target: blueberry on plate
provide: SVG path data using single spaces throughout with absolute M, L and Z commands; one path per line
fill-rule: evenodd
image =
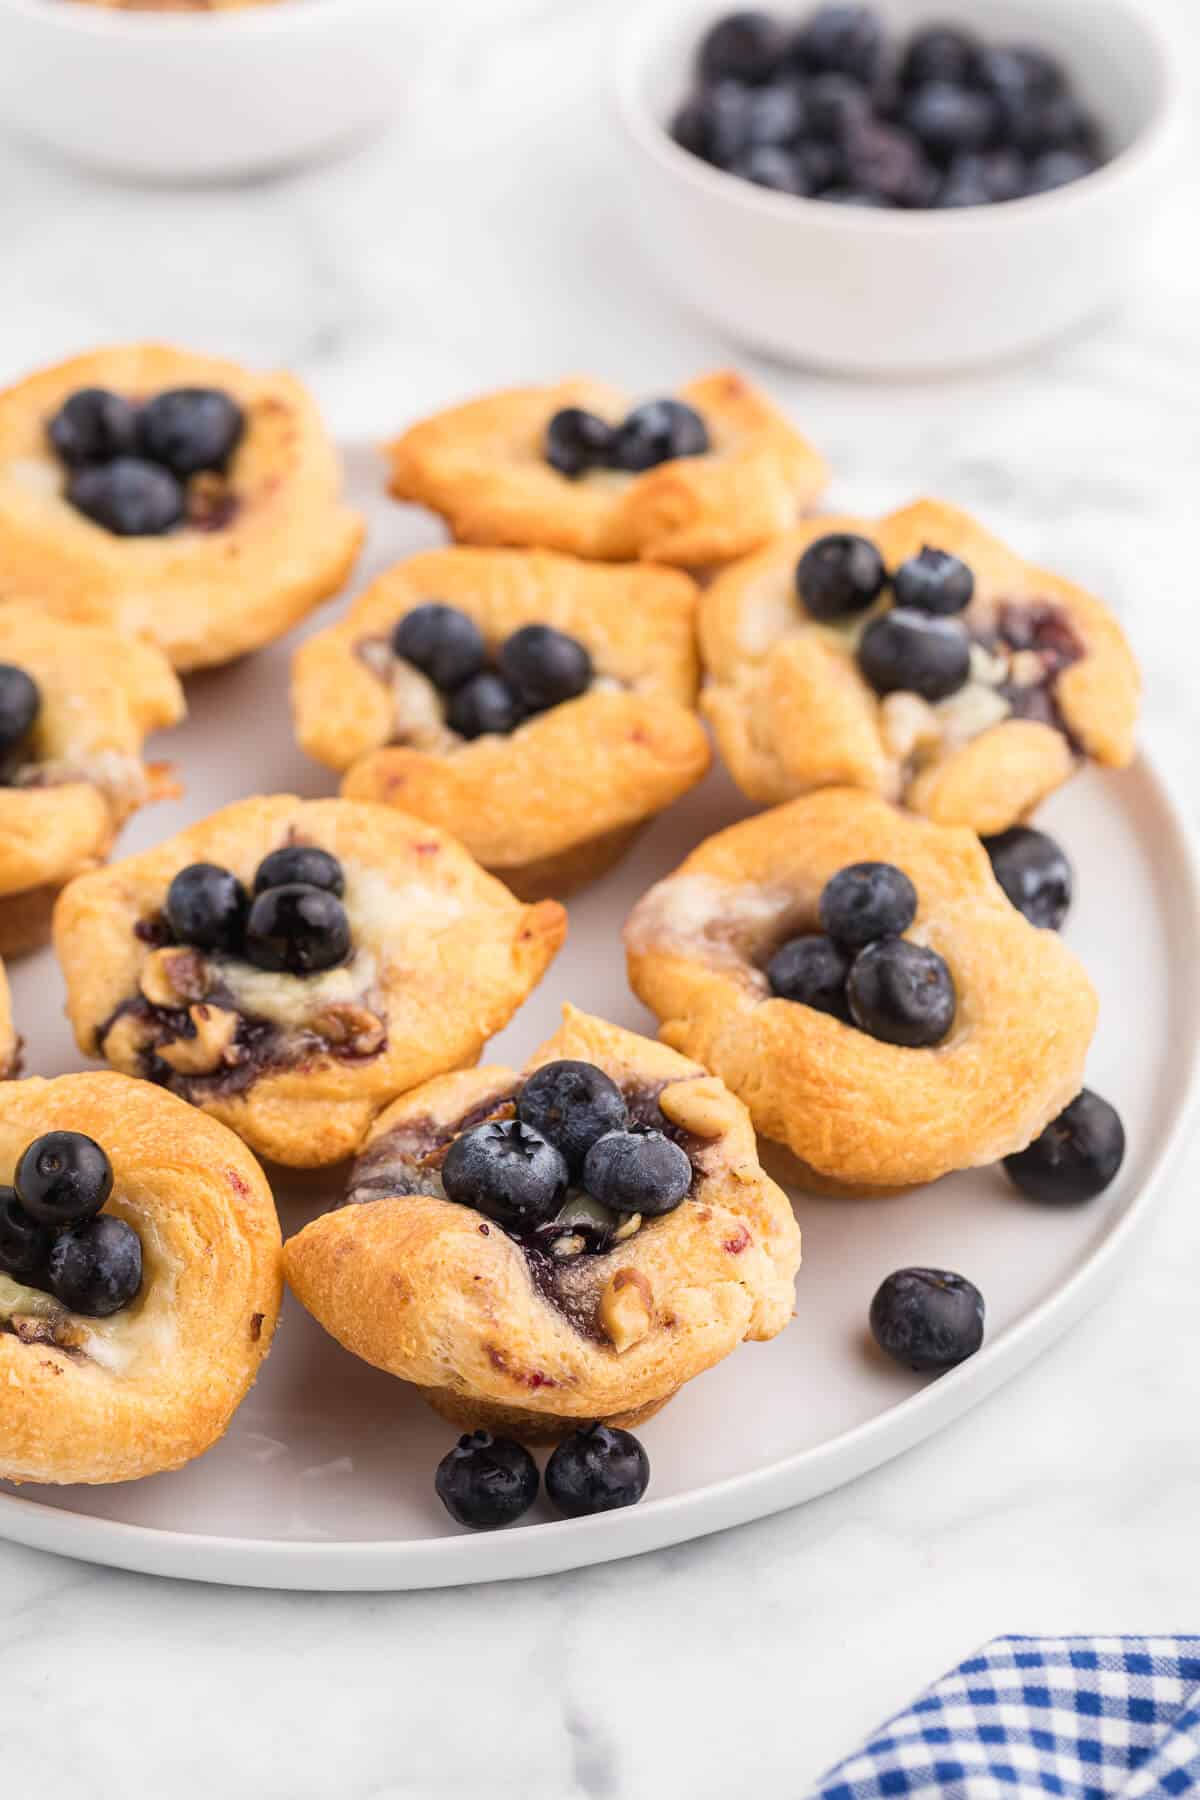
M 997 880 L 1012 904 L 1034 925 L 1055 931 L 1060 928 L 1070 907 L 1073 890 L 1073 872 L 1065 853 L 1053 838 L 1038 829 L 1016 825 L 1001 833 L 982 840 Z
M 337 895 L 325 889 L 296 882 L 263 890 L 252 903 L 245 927 L 244 955 L 256 968 L 304 977 L 344 964 L 351 952 L 351 929 L 345 909 Z
M 984 1336 L 985 1307 L 981 1292 L 965 1277 L 949 1271 L 924 1268 L 909 1268 L 896 1271 L 885 1279 L 872 1300 L 869 1317 L 871 1333 L 881 1349 L 901 1365 L 919 1373 L 938 1373 L 956 1366 L 979 1350 Z
M 628 1123 L 628 1108 L 620 1089 L 602 1069 L 581 1060 L 564 1059 L 543 1065 L 526 1080 L 517 1099 L 517 1118 L 560 1150 L 572 1175 L 578 1174 L 593 1143 L 610 1131 L 624 1131 Z
M 13 1188 L 0 1186 L 0 1271 L 22 1283 L 40 1283 L 44 1280 L 53 1236 L 50 1228 L 37 1222 L 22 1206 Z
M 37 684 L 26 670 L 15 665 L 0 663 L 0 755 L 8 755 L 27 737 L 37 718 L 41 705 L 41 694 Z
M 882 592 L 887 580 L 887 573 L 878 549 L 869 539 L 850 533 L 834 533 L 818 538 L 805 551 L 797 564 L 795 579 L 798 594 L 807 612 L 819 621 L 834 621 L 851 616 L 868 608 Z
M 123 397 L 101 388 L 86 388 L 71 393 L 48 423 L 47 432 L 53 449 L 64 464 L 73 469 L 108 461 L 134 453 L 137 436 L 137 418 L 134 408 Z
M 41 1136 L 26 1148 L 17 1166 L 13 1185 L 24 1211 L 38 1224 L 52 1228 L 89 1220 L 101 1211 L 113 1189 L 113 1170 L 107 1154 L 94 1140 L 78 1132 L 59 1130 Z
M 452 730 L 467 739 L 472 740 L 484 735 L 510 733 L 521 723 L 525 713 L 516 695 L 501 675 L 486 669 L 467 682 L 452 695 L 447 710 L 447 721 Z
M 961 612 L 970 604 L 974 591 L 974 576 L 968 565 L 959 558 L 937 548 L 925 545 L 917 555 L 906 560 L 893 577 L 893 588 L 897 606 L 936 615 L 953 615 Z
M 295 884 L 324 889 L 340 898 L 344 895 L 344 872 L 338 859 L 318 846 L 295 844 L 285 846 L 268 854 L 259 865 L 254 882 L 254 894 L 258 895 L 269 889 Z
M 772 992 L 776 997 L 805 1005 L 844 1021 L 848 1020 L 845 986 L 851 959 L 830 936 L 814 933 L 792 938 L 777 949 L 767 966 L 767 979 Z
M 899 937 L 914 921 L 919 903 L 915 887 L 904 871 L 888 863 L 866 861 L 843 868 L 826 883 L 819 900 L 819 916 L 824 931 L 839 945 L 852 952 L 885 937 Z
M 900 78 L 903 88 L 912 89 L 934 81 L 964 84 L 972 77 L 978 49 L 976 40 L 966 31 L 953 26 L 931 25 L 913 34 L 908 43 L 900 64 Z
M 182 481 L 199 472 L 223 470 L 245 431 L 245 417 L 239 405 L 226 393 L 217 389 L 195 387 L 163 391 L 148 402 L 138 417 L 138 435 L 141 454 L 152 462 L 161 464 Z
M 547 1495 L 555 1509 L 571 1519 L 631 1506 L 641 1501 L 651 1479 L 649 1461 L 641 1442 L 627 1431 L 598 1423 L 579 1429 L 560 1442 L 548 1461 L 545 1477 Z
M 970 639 L 962 623 L 956 619 L 895 607 L 867 624 L 858 647 L 858 665 L 865 679 L 879 695 L 900 691 L 914 692 L 932 703 L 952 696 L 967 682 L 970 671 Z
M 945 81 L 933 81 L 925 84 L 912 94 L 904 110 L 905 123 L 934 158 L 948 160 L 958 152 L 985 149 L 997 129 L 996 105 L 987 94 Z
M 1044 1204 L 1067 1205 L 1088 1201 L 1103 1192 L 1114 1180 L 1123 1162 L 1126 1142 L 1122 1121 L 1113 1106 L 1086 1087 L 1042 1133 L 1024 1150 L 1004 1158 L 1004 1168 L 1012 1183 L 1025 1195 Z
M 772 12 L 756 9 L 742 9 L 718 19 L 701 40 L 697 56 L 697 67 L 703 82 L 714 82 L 729 78 L 751 83 L 765 82 L 774 72 L 785 56 L 788 47 L 787 34 Z
M 473 618 L 458 608 L 432 600 L 417 606 L 398 622 L 393 632 L 392 647 L 395 654 L 421 671 L 443 692 L 455 690 L 483 670 L 487 660 L 487 647 L 482 633 Z
M 884 44 L 883 27 L 873 8 L 858 4 L 827 4 L 820 7 L 801 28 L 795 42 L 795 51 L 803 65 L 814 73 L 833 72 L 848 74 L 867 84 L 873 82 L 880 68 Z
M 862 1030 L 879 1041 L 907 1048 L 933 1047 L 944 1040 L 953 1025 L 956 1011 L 956 992 L 950 971 L 938 953 L 900 938 L 888 938 L 869 945 L 854 959 L 847 982 L 847 997 L 852 1021 Z
M 166 919 L 176 941 L 208 951 L 238 953 L 241 948 L 249 901 L 241 882 L 228 870 L 213 864 L 198 863 L 187 866 L 174 877 L 168 890 L 164 908 Z
M 616 1130 L 605 1134 L 593 1144 L 584 1161 L 583 1180 L 587 1192 L 602 1204 L 619 1213 L 661 1216 L 674 1210 L 688 1194 L 693 1180 L 692 1163 L 683 1148 L 657 1130 L 639 1133 Z
M 169 470 L 137 457 L 122 456 L 108 462 L 85 467 L 74 474 L 66 489 L 69 502 L 88 519 L 120 537 L 162 536 L 183 518 L 185 501 L 182 487 Z
M 603 466 L 611 454 L 614 429 L 599 416 L 579 407 L 562 408 L 552 416 L 546 428 L 544 451 L 546 461 L 562 475 L 574 479 L 591 468 Z M 702 145 L 708 144 L 703 108 L 693 113 L 693 125 L 680 127 L 681 114 L 676 123 L 675 137 L 683 146 L 698 154 L 705 154 Z M 696 141 L 686 141 L 679 129 L 685 130 Z
M 457 1522 L 473 1530 L 490 1530 L 510 1525 L 526 1513 L 536 1500 L 540 1478 L 533 1457 L 521 1444 L 481 1430 L 462 1436 L 437 1466 L 434 1488 L 446 1509 Z
M 555 1217 L 569 1181 L 565 1157 L 551 1142 L 517 1118 L 483 1125 L 456 1138 L 443 1160 L 442 1179 L 446 1195 L 454 1202 L 474 1208 L 512 1232 L 529 1231 Z
M 48 1258 L 47 1278 L 50 1291 L 70 1311 L 90 1317 L 108 1317 L 126 1307 L 136 1296 L 142 1284 L 143 1268 L 142 1243 L 135 1230 L 125 1221 L 107 1214 L 102 1214 L 76 1225 L 69 1226 L 56 1237 Z
M 772 191 L 800 196 L 809 192 L 798 157 L 793 151 L 780 147 L 766 145 L 751 147 L 732 163 L 729 172 L 756 185 Z
M 1035 158 L 1030 168 L 1027 191 L 1031 195 L 1044 194 L 1074 183 L 1095 172 L 1098 165 L 1094 157 L 1083 151 L 1063 149 L 1047 152 Z
M 618 470 L 634 473 L 643 472 L 670 460 L 706 454 L 711 447 L 707 428 L 700 414 L 684 402 L 668 398 L 645 403 L 631 411 L 617 431 L 612 453 L 612 465 Z
M 573 637 L 546 625 L 530 624 L 517 630 L 503 643 L 499 658 L 501 673 L 523 707 L 531 712 L 541 711 L 580 696 L 590 685 L 593 674 L 592 659 L 586 647 Z

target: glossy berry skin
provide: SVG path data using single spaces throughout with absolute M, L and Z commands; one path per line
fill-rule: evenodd
M 0 1271 L 21 1283 L 40 1285 L 44 1282 L 54 1233 L 46 1226 L 38 1224 L 22 1206 L 12 1187 L 1 1187 L 0 1192 Z
M 1097 1094 L 1085 1088 L 1043 1132 L 1024 1150 L 1004 1159 L 1004 1169 L 1015 1187 L 1031 1199 L 1048 1205 L 1073 1205 L 1095 1198 L 1112 1183 L 1124 1160 L 1126 1137 L 1118 1112 Z
M 591 1197 L 620 1213 L 659 1217 L 674 1210 L 684 1200 L 692 1185 L 693 1171 L 690 1159 L 682 1148 L 662 1133 L 613 1131 L 598 1139 L 589 1150 L 584 1164 L 583 1183 Z
M 752 146 L 754 123 L 752 99 L 755 90 L 738 81 L 724 80 L 702 91 L 696 100 L 696 108 L 692 128 L 700 140 L 700 153 L 718 167 L 728 168 Z M 612 448 L 610 444 L 609 463 L 612 459 Z
M 143 1273 L 142 1243 L 135 1230 L 126 1222 L 105 1213 L 78 1225 L 68 1227 L 57 1236 L 50 1251 L 46 1276 L 51 1293 L 70 1311 L 90 1317 L 107 1317 L 123 1309 L 135 1298 L 141 1286 Z
M 6 755 L 18 747 L 31 731 L 40 711 L 41 703 L 40 689 L 28 672 L 16 665 L 0 663 L 0 755 Z
M 795 576 L 797 592 L 808 614 L 821 621 L 835 621 L 863 611 L 873 604 L 886 585 L 887 573 L 878 550 L 870 540 L 853 534 L 835 533 L 820 537 L 806 549 L 798 563 Z
M 487 648 L 483 635 L 475 621 L 460 609 L 435 601 L 417 606 L 398 622 L 393 632 L 392 647 L 395 654 L 415 666 L 443 692 L 453 691 L 483 670 L 487 661 Z
M 520 724 L 525 716 L 525 711 L 516 694 L 502 676 L 490 670 L 485 670 L 455 691 L 447 707 L 447 721 L 452 730 L 469 740 L 490 734 L 509 734 Z
M 134 408 L 120 396 L 102 388 L 86 388 L 72 393 L 48 423 L 47 432 L 52 448 L 67 468 L 77 469 L 134 453 L 137 439 L 137 416 Z
M 870 120 L 871 114 L 870 96 L 863 84 L 848 76 L 832 73 L 816 77 L 810 84 L 806 94 L 809 131 L 813 138 L 837 146 L 843 145 L 849 133 Z
M 941 80 L 925 84 L 914 92 L 904 109 L 904 121 L 934 158 L 947 160 L 959 151 L 979 151 L 987 146 L 997 129 L 996 106 L 986 94 Z
M 547 426 L 544 447 L 545 460 L 560 473 L 569 478 L 576 478 L 591 468 L 603 466 L 611 455 L 614 430 L 604 419 L 581 408 L 572 407 L 559 410 L 553 415 Z
M 1019 152 L 1004 147 L 982 153 L 967 152 L 954 156 L 936 200 L 937 206 L 947 208 L 996 204 L 1020 198 L 1026 193 L 1028 178 L 1027 165 Z
M 729 78 L 748 83 L 765 82 L 774 72 L 787 52 L 787 37 L 776 17 L 765 10 L 745 9 L 733 12 L 716 21 L 702 39 L 697 55 L 698 72 L 704 82 L 714 82 Z
M 985 1305 L 980 1291 L 964 1277 L 953 1272 L 923 1268 L 907 1268 L 891 1273 L 877 1290 L 870 1307 L 870 1329 L 877 1344 L 892 1359 L 917 1373 L 939 1373 L 954 1367 L 976 1353 L 984 1340 Z
M 910 38 L 901 63 L 900 77 L 903 88 L 912 89 L 936 80 L 963 85 L 972 77 L 977 53 L 977 42 L 966 32 L 953 27 L 933 25 L 917 32 Z
M 590 686 L 593 670 L 590 654 L 578 640 L 549 626 L 533 624 L 521 628 L 510 636 L 502 646 L 499 659 L 501 672 L 524 708 L 531 712 L 541 711 L 579 696 Z
M 845 168 L 850 185 L 899 206 L 916 207 L 929 205 L 937 190 L 937 178 L 920 146 L 909 132 L 872 120 L 850 129 L 844 143 Z
M 244 955 L 254 966 L 269 971 L 305 976 L 333 968 L 348 960 L 352 945 L 349 921 L 341 901 L 332 892 L 296 882 L 264 891 L 252 902 L 245 930 Z
M 1082 151 L 1062 149 L 1047 152 L 1035 158 L 1030 168 L 1027 190 L 1030 195 L 1047 193 L 1076 182 L 1095 172 L 1097 164 L 1093 157 Z
M 800 137 L 806 125 L 807 109 L 804 93 L 798 83 L 793 81 L 774 81 L 760 88 L 752 88 L 747 91 L 748 124 L 750 140 L 753 147 L 790 145 Z
M 245 416 L 235 401 L 221 390 L 204 388 L 182 388 L 161 392 L 144 406 L 137 421 L 141 455 L 168 469 L 182 481 L 199 472 L 224 469 L 245 431 Z
M 974 593 L 974 576 L 968 565 L 959 558 L 937 548 L 925 546 L 918 554 L 903 563 L 893 576 L 893 588 L 897 607 L 946 616 L 960 613 L 969 605 Z
M 773 955 L 767 967 L 767 977 L 773 996 L 802 1004 L 845 1021 L 848 1017 L 845 987 L 851 959 L 829 936 L 815 933 L 795 938 L 782 945 Z
M 88 1220 L 99 1213 L 113 1190 L 113 1171 L 108 1156 L 96 1142 L 83 1134 L 60 1130 L 43 1135 L 26 1148 L 17 1165 L 13 1183 L 22 1208 L 35 1223 L 54 1229 Z
M 950 697 L 966 683 L 970 672 L 970 639 L 960 621 L 897 606 L 869 622 L 858 645 L 858 665 L 867 682 L 881 695 L 897 691 L 914 692 L 931 703 Z
M 997 880 L 1012 904 L 1036 927 L 1055 930 L 1060 928 L 1069 910 L 1073 889 L 1073 871 L 1062 848 L 1047 834 L 1031 827 L 1015 826 L 1001 833 L 982 840 Z
M 919 900 L 913 882 L 900 868 L 887 863 L 866 861 L 845 867 L 827 882 L 819 901 L 820 923 L 830 939 L 852 953 L 885 937 L 899 937 L 914 921 Z
M 730 173 L 770 191 L 800 196 L 809 193 L 798 158 L 790 151 L 780 147 L 766 145 L 751 147 L 731 165 Z
M 973 77 L 976 84 L 998 98 L 1019 97 L 1034 101 L 1046 102 L 1064 89 L 1065 79 L 1061 65 L 1045 52 L 1025 46 L 989 46 L 981 46 L 974 58 Z
M 853 1024 L 879 1041 L 909 1048 L 933 1047 L 943 1041 L 953 1025 L 956 1011 L 956 993 L 949 969 L 938 953 L 902 938 L 888 938 L 869 945 L 854 959 L 847 982 L 847 998 Z
M 624 1131 L 628 1123 L 628 1108 L 620 1089 L 599 1067 L 580 1060 L 565 1059 L 543 1065 L 527 1079 L 517 1099 L 517 1118 L 544 1137 L 561 1152 L 572 1175 L 579 1175 L 590 1146 L 609 1131 Z
M 340 898 L 344 895 L 345 883 L 343 868 L 337 858 L 319 847 L 308 845 L 288 845 L 268 854 L 259 866 L 254 880 L 254 894 L 258 895 L 272 888 L 295 884 L 323 889 Z
M 120 537 L 162 536 L 183 518 L 185 502 L 182 486 L 168 470 L 138 457 L 126 456 L 81 469 L 71 478 L 66 495 L 71 504 L 91 521 Z
M 833 72 L 848 74 L 868 84 L 872 82 L 879 70 L 883 48 L 883 33 L 880 20 L 870 7 L 856 4 L 828 4 L 820 7 L 800 30 L 795 43 L 796 52 L 802 64 L 814 73 Z
M 481 1430 L 462 1437 L 437 1466 L 434 1489 L 454 1521 L 473 1530 L 490 1530 L 510 1525 L 526 1513 L 536 1500 L 539 1487 L 539 1473 L 534 1459 L 522 1445 Z
M 631 411 L 616 432 L 611 465 L 622 472 L 640 473 L 672 460 L 705 454 L 711 447 L 707 428 L 699 413 L 683 402 L 668 398 L 645 403 Z
M 165 916 L 176 941 L 204 950 L 234 954 L 240 952 L 250 901 L 240 881 L 228 870 L 212 864 L 198 863 L 181 870 L 170 883 L 164 907 Z
M 445 1193 L 454 1202 L 474 1208 L 512 1232 L 529 1231 L 548 1221 L 557 1211 L 568 1185 L 568 1168 L 564 1156 L 551 1142 L 517 1118 L 483 1125 L 456 1138 L 443 1160 L 442 1177 Z
M 627 1431 L 599 1423 L 580 1429 L 561 1441 L 548 1461 L 545 1478 L 547 1496 L 557 1511 L 572 1519 L 635 1505 L 644 1496 L 650 1480 L 650 1463 L 641 1442 Z

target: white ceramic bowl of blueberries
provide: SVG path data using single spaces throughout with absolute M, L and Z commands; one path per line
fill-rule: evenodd
M 621 48 L 617 95 L 636 172 L 646 247 L 680 296 L 739 341 L 790 361 L 863 374 L 934 374 L 1018 353 L 1063 335 L 1109 306 L 1136 273 L 1183 132 L 1179 58 L 1156 15 L 1131 0 L 979 0 L 968 11 L 956 0 L 872 0 L 868 5 L 776 0 L 773 8 L 733 11 L 710 0 L 671 0 L 640 15 Z

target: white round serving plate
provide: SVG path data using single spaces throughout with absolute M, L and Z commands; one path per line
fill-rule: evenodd
M 1069 848 L 1079 880 L 1067 934 L 1101 990 L 1101 1020 L 1087 1079 L 1121 1109 L 1130 1145 L 1120 1180 L 1092 1206 L 1054 1211 L 1023 1201 L 996 1170 L 963 1174 L 889 1200 L 795 1199 L 806 1242 L 794 1323 L 770 1345 L 748 1345 L 685 1389 L 642 1433 L 654 1471 L 649 1496 L 638 1508 L 588 1520 L 556 1521 L 543 1502 L 515 1529 L 476 1537 L 458 1531 L 434 1498 L 433 1471 L 455 1434 L 403 1385 L 346 1354 L 290 1299 L 263 1375 L 220 1445 L 184 1470 L 137 1483 L 97 1488 L 0 1488 L 0 1537 L 119 1568 L 197 1580 L 301 1590 L 411 1589 L 544 1574 L 639 1553 L 744 1522 L 821 1494 L 915 1446 L 1020 1372 L 1095 1303 L 1128 1264 L 1135 1241 L 1169 1193 L 1168 1177 L 1200 1082 L 1200 882 L 1183 815 L 1148 759 L 1121 775 L 1085 774 L 1046 807 L 1042 820 Z M 335 782 L 293 746 L 286 696 L 291 642 L 189 684 L 190 721 L 153 748 L 176 762 L 188 786 L 183 800 L 144 813 L 124 837 L 125 852 L 149 845 L 228 801 L 253 792 L 331 793 Z M 626 985 L 619 930 L 634 901 L 705 836 L 750 810 L 717 774 L 649 829 L 625 864 L 570 903 L 570 941 L 544 982 L 489 1051 L 489 1058 L 518 1064 L 555 1027 L 564 1000 L 644 1031 L 654 1026 Z M 937 1381 L 923 1381 L 883 1361 L 865 1338 L 867 1305 L 882 1276 L 908 1263 L 955 1267 L 980 1285 L 988 1306 L 987 1341 L 977 1357 Z M 62 982 L 47 951 L 10 970 L 29 1073 L 51 1075 L 82 1067 L 62 1016 Z M 374 527 L 362 580 L 430 541 L 430 525 L 381 498 L 382 477 L 372 458 L 354 455 L 351 474 Z M 340 1197 L 342 1170 L 299 1178 L 273 1171 L 286 1234 Z

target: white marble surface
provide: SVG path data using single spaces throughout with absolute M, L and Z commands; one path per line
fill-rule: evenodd
M 1158 1230 L 1117 1296 L 1023 1378 L 943 1437 L 851 1488 L 777 1519 L 638 1561 L 519 1586 L 379 1598 L 287 1596 L 180 1586 L 82 1567 L 0 1544 L 3 1769 L 7 1786 L 55 1793 L 80 1784 L 97 1800 L 131 1791 L 272 1796 L 584 1796 L 604 1800 L 803 1791 L 820 1770 L 942 1668 L 999 1631 L 1200 1631 L 1197 1276 L 1200 1271 L 1200 1149 L 1193 1147 Z M 637 199 L 623 179 L 599 81 L 614 15 L 603 0 L 495 0 L 490 22 L 448 51 L 419 115 L 351 161 L 277 185 L 180 194 L 117 188 L 0 148 L 5 294 L 0 323 L 0 378 L 97 340 L 165 334 L 253 360 L 290 363 L 313 382 L 339 431 L 380 433 L 440 402 L 490 384 L 580 367 L 651 390 L 732 354 L 653 290 L 635 256 L 625 212 Z M 1196 158 L 1127 308 L 1092 335 L 1034 364 L 940 386 L 856 386 L 756 369 L 833 457 L 839 499 L 871 509 L 927 487 L 976 508 L 1023 546 L 1109 594 L 1134 635 L 1148 674 L 1148 728 L 1159 751 L 1196 790 L 1195 517 L 1200 489 L 1200 162 Z

